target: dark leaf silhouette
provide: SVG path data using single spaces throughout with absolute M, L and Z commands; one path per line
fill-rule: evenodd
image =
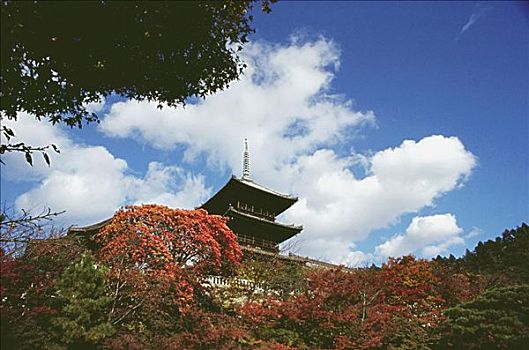
M 33 166 L 32 159 L 32 158 L 31 154 L 28 152 L 25 153 L 25 158 L 28 163 L 32 166 Z
M 39 1 L 1 1 L 1 93 L 0 108 L 4 118 L 16 120 L 17 114 L 22 111 L 55 124 L 62 123 L 75 128 L 98 120 L 98 116 L 87 108 L 87 104 L 94 103 L 111 94 L 116 94 L 129 99 L 156 101 L 163 105 L 174 106 L 185 103 L 189 96 L 204 97 L 227 87 L 229 83 L 239 77 L 244 67 L 238 54 L 238 48 L 248 41 L 248 35 L 253 32 L 250 16 L 255 0 L 226 2 L 198 1 L 148 1 L 144 2 L 122 1 L 53 2 Z M 269 12 L 271 1 L 263 0 L 261 4 L 263 12 Z M 4 152 L 14 151 L 12 147 L 5 147 Z

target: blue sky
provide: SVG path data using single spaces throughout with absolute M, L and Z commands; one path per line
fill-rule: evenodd
M 412 253 L 418 256 L 462 254 L 466 248 L 472 249 L 477 241 L 489 239 L 529 219 L 529 150 L 528 99 L 529 83 L 528 10 L 518 3 L 496 2 L 396 3 L 372 2 L 278 2 L 270 15 L 256 13 L 254 24 L 256 32 L 244 53 L 250 67 L 243 79 L 228 90 L 184 109 L 157 111 L 152 105 L 110 98 L 104 104 L 90 107 L 98 111 L 103 122 L 77 130 L 53 128 L 22 115 L 15 129 L 20 136 L 37 143 L 57 142 L 65 152 L 53 157 L 50 169 L 38 162 L 32 170 L 13 157 L 5 157 L 7 165 L 2 167 L 2 201 L 15 206 L 37 210 L 46 204 L 57 210 L 67 209 L 62 224 L 87 224 L 107 217 L 122 204 L 152 202 L 189 208 L 200 204 L 224 184 L 232 173 L 240 176 L 244 136 L 249 138 L 253 178 L 264 185 L 300 196 L 300 200 L 281 220 L 306 225 L 292 249 L 301 254 L 354 265 L 383 260 L 386 256 Z

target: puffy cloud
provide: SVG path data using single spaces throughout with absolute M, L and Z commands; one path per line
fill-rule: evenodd
M 134 189 L 127 195 L 134 203 L 147 203 L 162 204 L 175 207 L 191 208 L 199 204 L 211 195 L 211 189 L 205 186 L 205 180 L 203 176 L 195 176 L 185 171 L 181 167 L 173 166 L 166 166 L 157 162 L 151 162 L 148 167 L 148 170 L 144 178 L 131 178 L 131 184 Z
M 457 224 L 455 216 L 451 214 L 440 214 L 436 215 L 422 217 L 418 216 L 413 218 L 405 233 L 397 235 L 375 248 L 375 255 L 380 258 L 397 257 L 418 252 L 423 257 L 429 258 L 443 253 L 450 247 L 454 245 L 463 244 L 464 240 L 460 235 L 463 231 Z
M 72 148 L 63 148 L 61 154 L 54 160 L 50 169 L 42 178 L 38 186 L 18 197 L 16 203 L 17 208 L 38 209 L 49 206 L 52 210 L 59 211 L 66 210 L 67 212 L 62 219 L 68 219 L 75 223 L 88 223 L 92 221 L 97 221 L 109 216 L 121 205 L 127 189 L 127 178 L 124 173 L 128 165 L 123 159 L 115 159 L 104 147 L 74 147 Z
M 342 241 L 353 242 L 363 240 L 374 230 L 387 227 L 397 221 L 403 214 L 416 212 L 425 207 L 433 205 L 435 199 L 456 188 L 468 177 L 476 163 L 475 157 L 465 149 L 460 140 L 454 137 L 430 136 L 417 141 L 406 140 L 398 147 L 377 152 L 368 160 L 370 172 L 366 177 L 357 180 L 350 168 L 352 159 L 339 157 L 331 150 L 319 150 L 309 156 L 300 156 L 294 167 L 292 187 L 302 196 L 300 202 L 284 215 L 290 220 L 304 223 L 306 230 L 303 234 L 306 240 L 324 238 L 325 244 L 306 247 L 305 252 L 311 255 L 324 255 L 336 262 L 346 261 L 348 255 L 329 248 Z
M 430 201 L 438 194 L 452 190 L 462 177 L 467 177 L 476 163 L 475 157 L 469 152 L 465 150 L 464 146 L 457 137 L 446 137 L 438 135 L 424 138 L 418 142 L 411 140 L 404 141 L 399 147 L 385 150 L 375 154 L 371 161 L 371 171 L 379 180 L 389 186 L 398 186 L 407 191 L 411 191 L 424 194 L 422 198 L 417 199 L 421 202 Z
M 18 136 L 29 144 L 42 144 L 57 143 L 61 150 L 60 154 L 49 154 L 52 158 L 50 168 L 42 160 L 36 159 L 33 167 L 29 167 L 19 155 L 8 154 L 5 158 L 7 165 L 3 171 L 11 179 L 38 180 L 37 186 L 19 196 L 16 200 L 16 208 L 39 210 L 46 206 L 55 211 L 66 210 L 66 213 L 60 216 L 60 220 L 67 224 L 89 224 L 109 217 L 121 206 L 125 204 L 152 202 L 177 207 L 191 207 L 198 204 L 209 196 L 211 190 L 205 187 L 203 176 L 194 176 L 175 166 L 165 166 L 156 162 L 150 162 L 148 171 L 143 178 L 129 175 L 127 161 L 114 157 L 105 147 L 79 145 L 70 140 L 62 130 L 45 122 L 40 122 L 27 115 L 21 115 L 15 125 Z
M 205 155 L 211 168 L 224 168 L 239 174 L 244 137 L 248 137 L 250 144 L 252 175 L 257 181 L 278 190 L 299 195 L 300 201 L 282 216 L 283 221 L 304 224 L 305 229 L 301 235 L 298 244 L 300 253 L 339 262 L 350 260 L 350 243 L 365 239 L 373 230 L 386 227 L 394 223 L 403 215 L 433 205 L 435 199 L 461 185 L 475 166 L 476 160 L 457 137 L 431 136 L 417 141 L 407 140 L 397 147 L 380 151 L 369 157 L 357 154 L 343 157 L 336 154 L 333 147 L 352 142 L 351 137 L 359 126 L 373 124 L 376 118 L 372 112 L 354 111 L 352 102 L 332 93 L 331 84 L 339 66 L 339 49 L 332 41 L 322 38 L 311 42 L 302 43 L 294 40 L 287 45 L 256 43 L 247 46 L 244 57 L 249 66 L 243 77 L 228 89 L 184 108 L 169 108 L 157 109 L 155 103 L 129 101 L 113 104 L 100 126 L 102 132 L 113 137 L 131 137 L 160 149 L 172 149 L 178 146 L 185 149 L 184 161 L 191 162 L 199 155 Z M 369 170 L 365 178 L 356 178 L 351 169 L 359 163 Z
M 247 137 L 250 143 L 252 177 L 258 182 L 280 191 L 298 195 L 301 200 L 284 214 L 281 220 L 304 225 L 305 229 L 297 239 L 296 248 L 301 254 L 354 265 L 369 263 L 374 255 L 352 250 L 355 242 L 365 239 L 372 231 L 394 224 L 403 214 L 417 212 L 426 206 L 433 206 L 435 199 L 460 186 L 471 173 L 477 161 L 457 137 L 431 136 L 418 140 L 407 140 L 397 147 L 380 151 L 371 156 L 353 153 L 347 156 L 339 155 L 333 150 L 338 146 L 350 146 L 359 126 L 375 124 L 374 112 L 354 110 L 352 102 L 333 92 L 331 84 L 339 67 L 339 48 L 330 40 L 322 38 L 310 42 L 301 42 L 294 39 L 287 45 L 252 43 L 245 48 L 245 59 L 248 65 L 245 75 L 228 89 L 184 108 L 157 108 L 157 103 L 129 101 L 116 103 L 110 106 L 100 125 L 100 130 L 108 136 L 135 139 L 159 149 L 170 150 L 177 147 L 185 150 L 183 167 L 205 156 L 209 168 L 216 171 L 229 169 L 236 174 L 240 173 L 243 139 Z M 103 147 L 85 147 L 75 144 L 55 128 L 45 131 L 61 137 L 67 151 L 60 154 L 69 162 L 55 161 L 53 167 L 36 174 L 41 184 L 19 198 L 19 204 L 32 205 L 45 202 L 73 208 L 78 222 L 86 222 L 126 202 L 154 202 L 180 206 L 196 205 L 210 194 L 203 177 L 193 176 L 180 167 L 151 163 L 144 177 L 128 176 L 126 162 L 113 156 Z M 363 178 L 357 178 L 351 169 L 359 165 L 368 171 Z M 68 196 L 66 188 L 71 188 L 76 197 Z M 96 157 L 103 166 L 94 166 Z
M 287 176 L 282 170 L 285 166 L 295 162 L 298 156 L 314 151 L 325 145 L 331 146 L 346 139 L 353 127 L 374 122 L 373 112 L 361 112 L 352 110 L 352 102 L 331 92 L 330 85 L 339 63 L 339 50 L 333 42 L 322 38 L 313 42 L 301 43 L 293 42 L 286 46 L 255 43 L 247 46 L 244 52 L 248 68 L 241 80 L 234 82 L 229 88 L 195 104 L 188 105 L 184 108 L 164 108 L 159 110 L 156 103 L 128 101 L 114 104 L 99 127 L 107 135 L 117 137 L 131 137 L 160 149 L 172 149 L 178 146 L 185 146 L 185 161 L 193 161 L 198 154 L 206 154 L 210 164 L 239 171 L 244 137 L 249 139 L 252 158 L 252 172 L 256 178 L 285 191 L 289 190 Z

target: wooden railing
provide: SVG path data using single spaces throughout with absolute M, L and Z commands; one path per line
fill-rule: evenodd
M 265 249 L 270 251 L 277 252 L 278 250 L 278 243 L 271 241 L 251 236 L 247 236 L 242 234 L 237 234 L 237 239 L 239 243 L 239 244 L 248 245 L 253 247 L 257 247 Z
M 202 281 L 202 285 L 207 288 L 223 288 L 236 287 L 253 292 L 253 294 L 260 294 L 265 293 L 271 295 L 280 296 L 284 294 L 284 290 L 274 288 L 269 285 L 265 282 L 257 283 L 253 281 L 241 278 L 235 277 L 230 278 L 228 277 L 213 275 L 206 275 Z M 291 295 L 302 293 L 304 291 L 301 289 L 294 289 L 288 292 Z
M 248 205 L 248 204 L 237 201 L 234 206 L 235 209 L 242 212 L 265 219 L 271 221 L 275 221 L 275 213 L 272 213 L 265 209 L 260 208 L 256 208 L 252 205 Z
M 239 278 L 228 278 L 223 276 L 213 275 L 209 275 L 204 278 L 204 284 L 206 284 L 215 287 L 222 287 L 235 286 L 251 288 L 258 289 L 263 289 L 261 286 L 254 282 L 245 279 Z

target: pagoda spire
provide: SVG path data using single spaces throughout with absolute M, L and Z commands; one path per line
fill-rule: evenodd
M 242 179 L 247 180 L 251 180 L 250 175 L 250 165 L 249 156 L 248 143 L 246 137 L 245 139 L 245 144 L 243 156 L 243 170 Z

